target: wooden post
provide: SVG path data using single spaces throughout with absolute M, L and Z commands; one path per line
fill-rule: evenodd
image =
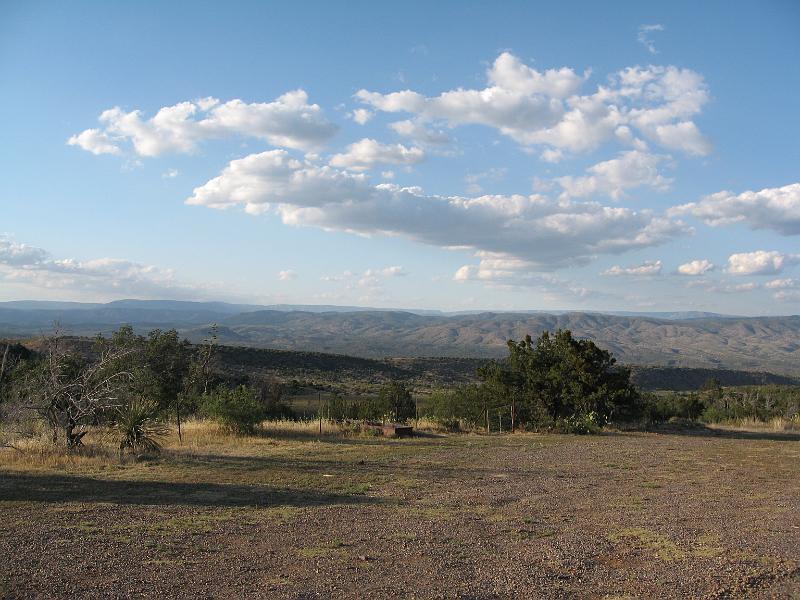
M 182 433 L 181 422 L 180 401 L 181 403 L 180 396 L 180 392 L 177 398 L 176 396 L 176 416 L 178 432 L 179 442 L 182 446 Z
M 486 419 L 486 429 L 488 435 L 490 432 L 489 410 L 489 409 L 487 406 L 485 415 Z
M 318 405 L 319 427 L 319 434 L 321 437 L 322 433 L 322 413 L 321 396 L 321 392 L 318 392 Z
M 499 409 L 498 412 L 499 431 L 502 435 L 502 411 L 503 410 Z
M 511 433 L 515 433 L 515 404 L 513 399 L 512 397 L 511 412 Z

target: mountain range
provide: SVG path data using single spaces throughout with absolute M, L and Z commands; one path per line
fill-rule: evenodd
M 578 337 L 590 339 L 614 353 L 620 361 L 629 364 L 679 367 L 735 369 L 765 371 L 795 376 L 800 372 L 800 316 L 744 317 L 693 312 L 648 313 L 542 312 L 537 311 L 458 313 L 323 306 L 285 305 L 270 306 L 201 302 L 123 300 L 105 304 L 23 301 L 0 303 L 0 336 L 25 337 L 51 332 L 56 322 L 65 333 L 84 336 L 110 332 L 126 323 L 143 333 L 155 328 L 175 328 L 193 342 L 207 338 L 211 324 L 216 324 L 219 342 L 227 345 L 336 353 L 368 358 L 440 356 L 447 357 L 500 357 L 506 355 L 506 341 L 551 330 L 569 329 Z

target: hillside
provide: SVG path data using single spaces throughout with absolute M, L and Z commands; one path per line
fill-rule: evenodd
M 591 313 L 543 314 L 503 314 L 489 313 L 451 317 L 422 316 L 409 313 L 320 313 L 261 311 L 229 317 L 221 322 L 220 338 L 222 342 L 270 348 L 332 352 L 367 357 L 404 356 L 499 357 L 506 355 L 506 341 L 561 328 L 571 330 L 576 336 L 592 340 L 611 351 L 624 363 L 662 366 L 765 371 L 794 375 L 800 368 L 800 317 L 708 318 L 669 320 L 640 317 L 624 317 Z M 196 328 L 185 332 L 191 339 L 200 339 L 206 330 Z
M 764 317 L 734 317 L 677 312 L 666 318 L 638 315 L 615 315 L 572 311 L 560 314 L 534 313 L 422 314 L 404 311 L 366 310 L 351 311 L 261 310 L 258 306 L 215 303 L 124 301 L 100 305 L 0 303 L 0 335 L 21 337 L 42 334 L 58 322 L 66 333 L 85 336 L 109 332 L 127 323 L 142 333 L 154 328 L 175 328 L 194 342 L 207 337 L 211 323 L 217 323 L 220 343 L 228 345 L 344 354 L 364 358 L 403 357 L 457 357 L 488 358 L 505 356 L 507 339 L 522 339 L 527 333 L 535 337 L 545 330 L 570 329 L 577 337 L 588 338 L 613 352 L 623 363 L 654 366 L 765 371 L 793 376 L 800 372 L 800 316 Z

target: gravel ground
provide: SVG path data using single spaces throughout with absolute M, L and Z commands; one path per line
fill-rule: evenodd
M 0 465 L 0 596 L 8 598 L 626 598 L 800 598 L 800 442 L 797 437 L 729 432 L 711 435 L 620 433 L 589 437 L 522 434 L 501 436 L 456 435 L 397 440 L 357 438 L 270 439 L 238 449 L 236 445 L 170 452 L 158 460 L 55 472 Z

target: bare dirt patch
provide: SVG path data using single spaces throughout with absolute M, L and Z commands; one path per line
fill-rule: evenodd
M 796 549 L 800 538 L 800 443 L 791 437 L 746 435 L 730 432 L 720 435 L 620 433 L 589 437 L 534 435 L 495 436 L 457 435 L 397 440 L 360 438 L 262 439 L 243 445 L 236 440 L 170 450 L 162 458 L 112 467 L 70 465 L 58 471 L 0 462 L 0 596 L 10 598 L 57 597 L 453 598 L 798 597 L 800 576 Z

